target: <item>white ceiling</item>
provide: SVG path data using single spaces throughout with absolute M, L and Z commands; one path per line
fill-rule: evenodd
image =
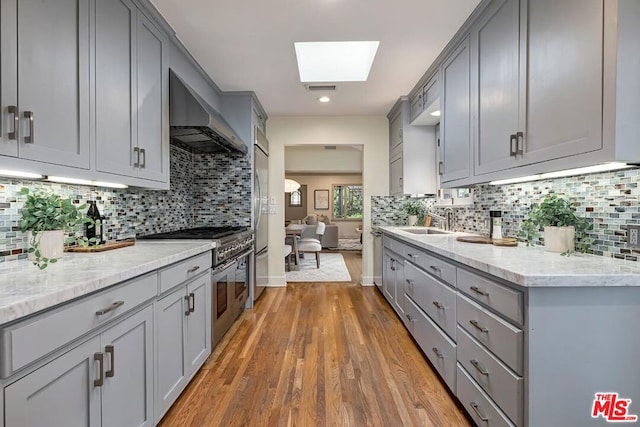
M 398 97 L 409 92 L 480 1 L 478 0 L 182 0 L 151 0 L 174 29 L 180 39 L 223 91 L 255 91 L 269 116 L 292 115 L 385 115 Z M 322 105 L 316 99 L 322 94 L 306 91 L 299 79 L 294 48 L 295 41 L 381 41 L 368 82 L 338 83 L 338 90 L 330 95 L 333 101 Z

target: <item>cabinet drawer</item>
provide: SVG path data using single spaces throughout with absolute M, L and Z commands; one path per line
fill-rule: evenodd
M 418 307 L 412 300 L 405 295 L 404 297 L 405 307 L 405 315 L 408 321 L 406 324 L 408 329 L 427 357 L 431 362 L 447 385 L 455 395 L 456 385 L 456 344 L 447 337 Z
M 471 298 L 482 303 L 522 326 L 524 320 L 523 311 L 523 293 L 499 284 L 471 272 L 459 268 L 457 276 L 457 288 L 463 292 Z
M 502 319 L 484 309 L 475 303 L 458 293 L 457 298 L 457 319 L 460 326 L 465 329 L 468 333 L 491 351 L 502 361 L 514 370 L 517 374 L 522 375 L 523 371 L 522 354 L 523 356 L 523 332 Z
M 456 292 L 448 286 L 442 283 L 428 274 L 419 269 L 409 262 L 407 262 L 404 269 L 405 277 L 404 289 L 407 294 L 411 296 L 418 306 L 430 316 L 433 321 L 437 324 L 455 341 L 456 335 Z
M 160 276 L 159 293 L 161 294 L 184 282 L 197 276 L 208 270 L 212 264 L 212 256 L 210 251 L 190 258 L 170 266 L 160 271 Z
M 456 267 L 438 258 L 432 256 L 423 251 L 414 248 L 406 247 L 409 249 L 403 255 L 412 262 L 417 265 L 430 274 L 455 287 L 456 285 Z
M 516 425 L 522 425 L 523 413 L 523 379 L 513 373 L 490 353 L 470 337 L 464 330 L 460 329 L 457 336 L 457 354 L 458 362 L 465 368 L 467 372 L 486 393 L 491 397 Z
M 0 351 L 0 374 L 4 379 L 21 368 L 52 352 L 70 342 L 156 296 L 158 283 L 156 272 L 128 281 L 113 288 L 108 289 L 97 294 L 65 305 L 52 311 L 3 329 L 0 333 L 2 347 Z M 102 314 L 97 314 L 101 310 L 109 310 Z
M 499 427 L 512 427 L 514 426 L 489 397 L 474 382 L 459 364 L 457 367 L 457 391 L 456 395 L 474 421 L 478 426 Z

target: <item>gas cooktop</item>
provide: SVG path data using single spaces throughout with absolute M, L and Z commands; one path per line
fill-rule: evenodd
M 250 228 L 242 226 L 235 226 L 233 227 L 229 226 L 227 227 L 200 227 L 180 230 L 169 232 L 161 233 L 138 237 L 138 239 L 220 239 L 224 237 L 245 232 Z

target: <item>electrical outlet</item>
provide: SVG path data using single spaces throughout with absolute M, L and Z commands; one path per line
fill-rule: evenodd
M 271 205 L 275 205 L 277 203 L 276 198 L 275 196 L 271 196 L 270 199 L 270 203 Z
M 628 236 L 628 246 L 635 249 L 640 249 L 640 225 L 629 225 L 627 226 L 628 232 L 627 230 Z
M 275 204 L 274 205 L 270 205 L 269 208 L 269 214 L 274 215 L 277 213 L 276 207 L 278 207 Z

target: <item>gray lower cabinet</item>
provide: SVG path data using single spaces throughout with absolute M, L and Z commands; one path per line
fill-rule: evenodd
M 404 261 L 399 255 L 385 248 L 383 257 L 384 261 L 383 276 L 383 294 L 389 303 L 400 317 L 405 321 L 404 314 Z
M 97 0 L 96 5 L 95 87 L 96 109 L 96 167 L 98 171 L 156 181 L 166 182 L 168 178 L 168 129 L 167 112 L 168 88 L 166 56 L 166 38 L 144 14 L 130 0 Z
M 185 284 L 180 286 L 156 303 L 156 333 L 157 341 L 155 419 L 157 424 L 186 386 L 192 377 L 202 365 L 211 352 L 211 304 L 212 298 L 211 275 L 207 272 Z
M 54 2 L 2 0 L 0 4 L 0 37 L 2 41 L 1 80 L 3 127 L 0 148 L 0 154 L 14 156 L 28 160 L 86 169 L 90 167 L 89 95 L 90 65 L 89 45 L 90 21 L 90 0 L 62 0 Z
M 153 426 L 153 401 L 152 397 L 153 383 L 153 308 L 148 307 L 119 322 L 96 337 L 79 345 L 36 370 L 6 387 L 4 393 L 6 407 L 5 418 L 5 427 L 40 426 Z

